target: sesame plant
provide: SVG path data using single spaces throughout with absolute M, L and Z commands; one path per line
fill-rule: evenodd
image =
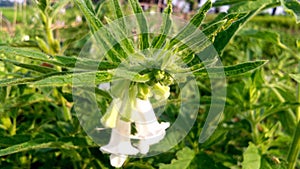
M 45 36 L 36 38 L 38 49 L 20 47 L 0 46 L 0 87 L 0 135 L 0 165 L 9 168 L 110 168 L 114 167 L 133 168 L 258 168 L 291 168 L 299 167 L 299 116 L 299 91 L 283 86 L 285 82 L 290 86 L 296 86 L 299 81 L 299 72 L 296 68 L 299 61 L 299 39 L 296 47 L 289 47 L 282 42 L 278 34 L 269 30 L 243 29 L 248 22 L 262 11 L 271 7 L 282 6 L 299 21 L 300 3 L 294 0 L 217 1 L 213 4 L 209 0 L 186 22 L 172 15 L 172 1 L 168 0 L 163 13 L 145 13 L 137 0 L 128 0 L 126 7 L 117 0 L 108 1 L 104 6 L 102 2 L 95 4 L 89 0 L 62 1 L 52 4 L 47 0 L 37 1 Z M 81 12 L 87 22 L 90 30 L 85 38 L 82 34 L 74 39 L 88 39 L 81 47 L 81 53 L 73 52 L 58 41 L 53 34 L 51 24 L 57 10 L 67 3 L 75 5 Z M 214 6 L 232 5 L 228 13 L 221 13 L 212 20 L 207 20 L 208 11 Z M 287 76 L 280 76 L 281 71 L 277 69 L 277 64 L 282 66 L 288 64 L 293 66 Z M 266 64 L 271 57 L 264 57 L 264 53 L 278 56 L 278 63 Z M 107 11 L 102 7 L 110 7 L 111 14 L 107 16 L 100 11 Z M 275 51 L 266 50 L 271 43 Z M 277 77 L 281 78 L 277 84 Z

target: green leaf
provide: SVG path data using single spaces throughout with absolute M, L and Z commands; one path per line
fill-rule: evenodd
M 10 137 L 5 136 L 1 136 L 0 142 L 0 146 L 2 147 L 6 147 L 22 143 L 22 142 L 26 142 L 30 140 L 31 139 L 31 135 L 15 135 L 13 136 L 8 136 Z
M 262 66 L 268 62 L 269 61 L 261 60 L 259 61 L 252 61 L 239 64 L 231 66 L 221 67 L 215 67 L 204 69 L 206 68 L 202 68 L 198 70 L 194 73 L 194 75 L 201 78 L 201 77 L 205 77 L 214 78 L 220 77 L 225 74 L 228 77 L 240 75 L 254 70 Z
M 4 47 L 0 47 L 0 53 L 4 54 L 8 56 L 19 56 L 23 57 L 37 61 L 41 61 L 53 64 L 53 65 L 71 68 L 74 68 L 76 65 L 76 68 L 80 69 L 95 70 L 104 70 L 116 68 L 118 65 L 114 63 L 104 61 L 100 63 L 94 60 L 82 58 L 77 58 L 70 56 L 50 56 L 41 52 L 36 51 L 28 49 L 23 49 L 11 47 L 6 47 L 2 46 Z M 28 67 L 27 69 L 32 68 L 30 69 L 41 70 L 37 68 L 39 67 L 29 67 L 26 65 L 24 65 L 24 68 Z M 45 72 L 46 70 L 48 68 L 45 68 Z M 49 70 L 48 72 L 45 73 L 49 73 Z
M 205 147 L 209 148 L 211 146 L 221 142 L 225 140 L 228 133 L 229 132 L 224 129 L 216 129 L 212 135 L 208 138 L 208 140 L 206 140 L 207 138 L 207 135 L 209 135 L 212 133 L 207 129 L 210 129 L 210 127 L 206 127 L 208 128 L 203 128 L 201 132 L 201 137 L 200 135 L 199 142 L 204 144 L 201 145 L 201 147 Z M 211 122 L 210 125 L 212 125 Z M 206 129 L 206 131 L 203 130 Z
M 222 31 L 219 33 L 217 35 L 214 42 L 214 46 L 218 53 L 221 54 L 226 46 L 228 45 L 230 41 L 234 36 L 245 24 L 248 21 L 255 15 L 259 12 L 262 7 L 258 9 L 250 12 L 246 15 L 243 17 L 239 19 L 230 25 L 226 30 Z
M 49 62 L 51 62 L 51 56 L 48 55 L 40 52 L 28 49 L 24 49 L 12 47 L 0 46 L 0 54 L 5 54 L 11 56 L 20 56 L 25 57 L 29 59 L 40 61 Z
M 226 5 L 233 5 L 237 3 L 250 1 L 248 0 L 216 0 L 213 4 L 214 8 L 215 7 Z
M 264 41 L 272 43 L 284 48 L 288 48 L 283 44 L 281 43 L 280 39 L 280 35 L 278 33 L 270 31 L 265 30 L 261 30 L 247 29 L 249 30 L 244 30 L 240 32 L 239 33 L 240 36 L 248 36 L 256 39 L 260 39 Z
M 149 46 L 149 41 L 148 28 L 148 24 L 143 12 L 143 10 L 138 0 L 129 0 L 130 4 L 132 9 L 135 14 L 139 27 L 140 31 L 141 34 L 139 35 L 140 43 L 140 50 L 143 50 L 148 48 Z
M 170 45 L 169 43 L 168 49 L 170 49 L 174 46 L 190 36 L 191 35 L 196 31 L 202 22 L 208 11 L 211 7 L 211 5 L 212 5 L 210 0 L 208 0 L 199 10 L 196 15 L 193 16 L 190 21 L 175 37 L 170 40 Z
M 36 139 L 26 142 L 14 145 L 11 146 L 0 150 L 0 157 L 16 153 L 32 150 L 42 149 L 46 148 L 61 149 L 75 149 L 85 147 L 91 147 L 95 146 L 93 145 L 84 137 L 64 137 L 66 138 L 56 139 L 46 139 L 44 138 Z
M 18 78 L 6 79 L 0 80 L 0 86 L 8 86 L 13 85 L 26 84 L 40 80 L 45 79 L 45 78 L 57 75 L 63 75 L 71 72 L 54 72 L 56 73 L 51 73 L 36 77 L 32 77 Z
M 220 31 L 222 27 L 226 22 L 228 20 L 220 20 L 222 21 L 218 21 L 216 22 L 211 24 L 203 29 L 202 31 L 205 35 L 209 37 L 214 36 L 214 34 L 218 33 L 218 31 Z
M 93 11 L 90 10 L 84 0 L 74 0 L 75 3 L 80 9 L 88 21 L 90 25 L 90 26 L 94 32 L 97 32 L 102 26 L 103 28 L 103 25 L 101 21 L 94 15 Z
M 112 76 L 111 74 L 107 72 L 103 72 L 99 71 L 100 72 L 90 72 L 80 73 L 76 73 L 61 75 L 57 75 L 48 77 L 40 80 L 33 83 L 30 83 L 34 86 L 57 86 L 72 85 L 73 87 L 76 86 L 89 86 L 99 84 L 104 82 L 108 82 L 111 80 Z
M 243 152 L 243 156 L 242 169 L 260 169 L 261 165 L 261 155 L 258 148 L 252 143 L 250 142 L 248 147 L 244 153 Z
M 48 5 L 48 0 L 38 0 L 36 1 L 37 3 L 38 8 L 42 11 L 46 11 L 47 8 L 49 4 Z
M 300 74 L 290 74 L 291 79 L 292 78 L 299 83 L 300 83 Z
M 118 64 L 113 63 L 105 61 L 99 62 L 98 62 L 94 60 L 83 58 L 77 58 L 69 56 L 54 56 L 55 61 L 57 62 L 54 62 L 59 64 L 56 64 L 64 67 L 73 68 L 76 66 L 76 69 L 95 70 L 106 70 L 113 69 L 118 67 Z
M 41 73 L 52 73 L 57 72 L 56 70 L 51 68 L 39 66 L 38 65 L 28 64 L 20 63 L 16 61 L 13 60 L 3 59 L 0 58 L 0 61 L 7 62 L 8 62 L 16 66 L 21 67 L 26 69 L 35 71 Z
M 159 164 L 159 169 L 184 169 L 188 168 L 190 164 L 195 157 L 195 152 L 192 150 L 186 147 L 176 153 L 177 159 L 173 159 L 171 162 L 171 164 Z
M 167 6 L 164 11 L 163 17 L 163 21 L 160 32 L 160 35 L 159 35 L 153 39 L 151 46 L 153 48 L 161 49 L 160 48 L 162 47 L 166 40 L 167 36 L 168 35 L 171 28 L 172 22 L 170 15 L 171 15 L 172 11 L 172 1 L 170 0 L 168 0 L 168 2 Z
M 103 24 L 87 6 L 83 0 L 74 0 L 75 3 L 80 9 L 88 21 L 92 30 L 93 33 L 96 40 L 99 44 L 97 45 L 102 45 L 99 47 L 105 50 L 109 50 L 108 52 L 107 59 L 111 60 L 113 62 L 120 62 L 121 58 L 126 58 L 127 56 L 125 51 L 124 53 L 124 50 L 112 35 L 106 28 Z
M 286 11 L 291 13 L 295 16 L 297 24 L 300 23 L 300 2 L 296 0 L 281 0 L 282 5 L 284 6 Z
M 231 6 L 231 8 L 229 10 L 230 13 L 234 13 L 249 12 L 255 10 L 256 10 L 262 7 L 266 7 L 268 5 L 272 4 L 276 4 L 280 5 L 277 2 L 277 0 L 253 0 L 251 1 L 245 1 L 237 3 Z

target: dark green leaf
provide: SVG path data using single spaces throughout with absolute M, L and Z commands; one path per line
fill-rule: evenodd
M 221 54 L 224 49 L 228 44 L 230 41 L 242 26 L 248 21 L 261 10 L 257 9 L 257 10 L 250 12 L 246 15 L 233 23 L 225 30 L 218 33 L 216 37 L 214 42 L 214 46 L 218 53 Z
M 5 59 L 1 59 L 0 57 L 0 61 L 8 62 L 16 66 L 18 66 L 26 69 L 31 70 L 42 73 L 51 73 L 58 72 L 54 69 L 42 66 L 35 65 L 31 64 L 28 64 L 20 63 L 16 61 Z

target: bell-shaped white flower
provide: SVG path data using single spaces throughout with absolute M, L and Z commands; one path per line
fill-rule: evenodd
M 105 153 L 109 153 L 111 154 L 110 159 L 111 165 L 115 167 L 120 167 L 125 161 L 128 155 L 136 155 L 139 151 L 131 145 L 130 138 L 131 127 L 130 122 L 126 122 L 122 120 L 118 119 L 116 125 L 116 127 L 112 129 L 111 136 L 109 143 L 106 145 L 101 147 L 100 150 Z
M 144 154 L 148 153 L 150 145 L 156 144 L 157 143 L 164 138 L 166 132 L 165 130 L 169 127 L 170 123 L 164 122 L 160 123 L 158 122 L 151 104 L 149 100 L 148 99 L 146 100 L 136 99 L 136 109 L 133 110 L 132 118 L 135 122 L 135 124 L 137 132 L 135 136 L 132 137 L 135 138 L 140 139 L 140 140 L 137 145 L 136 145 L 140 152 L 140 153 Z

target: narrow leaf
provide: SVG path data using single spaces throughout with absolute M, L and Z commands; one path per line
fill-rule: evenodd
M 268 5 L 275 4 L 280 5 L 277 2 L 277 0 L 253 0 L 251 1 L 243 1 L 235 4 L 231 6 L 231 8 L 229 10 L 230 13 L 239 13 L 248 12 L 259 9 L 259 8 L 264 7 Z
M 236 21 L 230 26 L 225 30 L 220 32 L 216 37 L 214 43 L 215 48 L 219 54 L 221 54 L 224 48 L 228 45 L 230 40 L 231 40 L 241 27 L 255 15 L 261 10 L 257 10 L 250 12 L 247 15 L 240 19 Z
M 103 28 L 103 25 L 101 21 L 96 17 L 95 16 L 93 12 L 89 9 L 84 1 L 85 0 L 74 0 L 75 4 L 79 7 L 82 12 L 87 19 L 90 25 L 90 26 L 94 32 L 97 32 L 102 26 Z
M 199 10 L 196 15 L 193 16 L 190 21 L 189 24 L 184 27 L 175 37 L 171 39 L 168 50 L 169 49 L 171 48 L 175 45 L 184 39 L 188 37 L 196 31 L 202 22 L 208 11 L 211 7 L 211 5 L 212 5 L 210 0 L 208 0 Z
M 71 72 L 54 72 L 56 73 L 51 73 L 44 75 L 36 77 L 30 77 L 20 78 L 16 78 L 0 80 L 0 86 L 9 86 L 13 85 L 26 84 L 37 81 L 42 79 L 46 79 L 45 78 L 57 75 L 63 75 Z
M 0 61 L 7 62 L 8 62 L 16 66 L 24 68 L 30 70 L 35 71 L 41 73 L 51 73 L 58 72 L 54 69 L 50 68 L 36 65 L 30 64 L 26 64 L 18 62 L 13 60 L 3 59 L 0 58 Z
M 139 35 L 140 43 L 140 50 L 143 50 L 148 48 L 149 47 L 149 43 L 148 26 L 147 21 L 143 12 L 143 10 L 138 0 L 129 0 L 130 4 L 132 9 L 135 14 L 139 27 L 141 35 Z
M 167 6 L 164 11 L 163 17 L 163 21 L 160 32 L 160 35 L 159 35 L 153 39 L 151 46 L 153 48 L 155 48 L 160 49 L 163 45 L 164 44 L 168 34 L 169 34 L 170 28 L 171 30 L 172 21 L 170 16 L 172 12 L 172 1 L 170 0 L 168 0 L 168 2 Z
M 225 74 L 228 77 L 240 75 L 254 70 L 262 66 L 268 62 L 264 60 L 260 60 L 262 61 L 255 61 L 247 62 L 231 66 L 221 67 L 215 67 L 204 69 L 206 68 L 202 68 L 194 73 L 197 77 L 205 77 L 214 78 L 223 77 L 221 76 Z
M 5 148 L 0 150 L 0 157 L 16 153 L 32 150 L 42 149 L 46 148 L 61 149 L 73 149 L 85 147 L 93 147 L 95 146 L 88 142 L 87 139 L 88 138 L 80 137 L 65 137 L 67 138 L 55 139 L 43 139 L 45 138 L 37 139 L 33 140 L 15 145 Z

